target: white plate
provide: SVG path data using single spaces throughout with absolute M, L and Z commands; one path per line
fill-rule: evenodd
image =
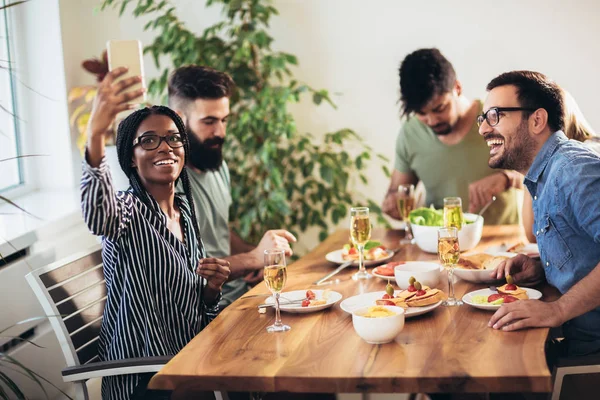
M 473 307 L 480 309 L 487 310 L 498 310 L 502 305 L 482 304 L 477 304 L 472 302 L 472 297 L 480 295 L 487 296 L 498 293 L 497 291 L 493 291 L 489 289 L 481 289 L 465 294 L 462 299 L 464 303 L 468 304 Z M 542 293 L 537 290 L 529 288 L 521 287 L 522 289 L 526 290 L 529 299 L 539 299 L 542 297 Z
M 286 301 L 291 301 L 303 299 L 306 297 L 306 290 L 296 290 L 298 291 L 282 292 L 280 296 L 280 310 L 291 313 L 309 313 L 323 310 L 332 306 L 344 297 L 340 293 L 333 291 L 329 291 L 328 299 L 326 304 L 314 306 L 302 307 L 301 303 L 289 304 L 285 305 Z M 321 300 L 323 295 L 324 290 L 312 290 L 316 296 L 316 300 Z M 273 304 L 276 302 L 272 296 L 265 300 L 265 304 Z
M 486 252 L 492 254 L 496 255 L 517 254 L 525 254 L 531 256 L 539 256 L 539 248 L 537 244 L 533 243 L 530 243 L 525 245 L 521 251 L 517 253 L 515 252 L 505 252 L 509 248 L 508 244 L 504 244 L 496 246 L 492 246 L 486 249 Z
M 343 249 L 339 249 L 341 250 L 336 250 L 326 254 L 325 258 L 329 261 L 338 264 L 342 264 L 347 261 L 342 258 Z M 393 257 L 394 253 L 390 250 L 386 250 L 387 256 L 377 260 L 365 260 L 364 263 L 365 267 L 373 266 L 379 264 L 383 263 L 389 260 Z M 356 260 L 351 264 L 358 267 L 358 260 Z
M 376 306 L 376 300 L 380 299 L 387 292 L 383 291 L 379 291 L 377 292 L 372 292 L 354 296 L 347 298 L 339 304 L 341 308 L 345 312 L 349 313 L 358 308 L 368 306 Z M 405 311 L 405 317 L 408 318 L 424 314 L 429 312 L 441 305 L 442 301 L 436 302 L 438 303 L 423 307 L 408 307 Z M 399 293 L 401 291 L 396 291 L 395 294 Z
M 387 281 L 388 280 L 393 280 L 392 284 L 396 283 L 397 285 L 395 275 L 390 277 L 391 276 L 381 275 L 376 273 L 373 268 L 373 270 L 371 270 L 371 274 L 376 277 Z M 441 264 L 440 267 L 439 271 L 442 272 L 444 271 L 444 268 Z
M 371 272 L 372 275 L 381 279 L 393 281 L 395 282 L 395 274 L 391 276 L 388 276 L 376 273 L 376 269 L 378 268 L 386 265 L 389 264 L 388 262 L 387 264 L 378 266 L 372 269 Z M 405 261 L 399 261 L 397 265 L 401 265 L 407 262 Z M 391 263 L 394 261 L 390 262 Z

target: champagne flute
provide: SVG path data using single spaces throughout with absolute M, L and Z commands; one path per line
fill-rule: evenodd
M 280 305 L 279 300 L 281 291 L 285 285 L 287 278 L 286 262 L 284 250 L 275 249 L 264 250 L 264 280 L 266 285 L 273 295 L 275 299 L 276 312 L 275 323 L 267 328 L 267 332 L 282 332 L 290 330 L 290 326 L 282 324 L 280 314 Z
M 453 281 L 454 279 L 453 273 L 460 256 L 460 251 L 458 237 L 458 231 L 456 227 L 447 227 L 438 229 L 438 249 L 439 259 L 447 270 L 448 274 L 448 278 L 449 290 L 448 299 L 441 304 L 447 306 L 459 306 L 463 304 L 463 302 L 455 298 Z
M 444 205 L 443 220 L 444 218 L 444 227 L 454 227 L 458 230 L 461 230 L 464 220 L 462 209 L 462 201 L 460 197 L 447 197 L 443 199 Z
M 352 279 L 357 280 L 369 279 L 373 276 L 367 272 L 364 265 L 364 247 L 370 238 L 371 234 L 371 225 L 369 217 L 369 208 L 365 207 L 356 207 L 351 209 L 351 220 L 350 229 L 351 239 L 354 245 L 358 248 L 359 256 L 359 271 L 352 276 Z
M 415 188 L 413 184 L 402 184 L 398 186 L 397 200 L 397 204 L 400 220 L 405 221 L 405 233 L 404 237 L 400 242 L 400 244 L 414 244 L 415 240 L 413 236 L 409 219 L 409 214 L 414 208 L 415 200 L 415 196 L 414 192 Z

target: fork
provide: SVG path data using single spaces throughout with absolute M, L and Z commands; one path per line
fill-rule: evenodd
M 284 305 L 301 304 L 303 301 L 308 300 L 310 300 L 308 298 L 304 298 L 302 299 L 294 300 L 290 300 L 284 303 L 283 304 L 280 300 L 280 305 Z M 264 308 L 270 307 L 274 307 L 275 305 L 275 303 L 269 304 L 271 303 L 263 303 L 258 306 L 259 309 Z

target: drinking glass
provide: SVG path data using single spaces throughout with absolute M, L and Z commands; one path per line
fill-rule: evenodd
M 276 312 L 275 323 L 267 328 L 267 332 L 282 332 L 290 330 L 290 326 L 282 324 L 280 314 L 280 306 L 279 302 L 280 294 L 285 285 L 287 277 L 286 262 L 284 250 L 275 249 L 264 250 L 264 280 L 266 285 L 273 295 L 275 299 Z
M 449 288 L 448 299 L 441 303 L 446 306 L 458 306 L 463 304 L 463 302 L 455 298 L 454 287 L 453 282 L 454 278 L 453 273 L 460 256 L 460 250 L 458 238 L 458 230 L 454 227 L 438 228 L 438 251 L 439 259 L 447 270 L 448 274 L 448 282 Z
M 399 214 L 401 220 L 405 222 L 405 236 L 400 242 L 400 244 L 414 244 L 415 240 L 413 236 L 409 219 L 409 213 L 414 209 L 415 201 L 415 196 L 414 192 L 415 188 L 413 184 L 402 184 L 398 186 L 397 201 L 397 206 Z
M 369 279 L 373 276 L 367 272 L 364 265 L 364 247 L 370 238 L 371 236 L 371 225 L 369 215 L 369 208 L 365 207 L 356 207 L 351 209 L 351 214 L 350 233 L 353 244 L 357 247 L 359 254 L 359 271 L 351 277 L 355 280 Z
M 443 199 L 444 205 L 443 220 L 444 218 L 444 227 L 454 227 L 458 230 L 461 230 L 464 220 L 462 209 L 462 201 L 460 197 L 447 197 Z

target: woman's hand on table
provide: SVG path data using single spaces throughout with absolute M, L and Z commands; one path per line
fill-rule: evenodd
M 564 323 L 562 310 L 557 302 L 551 302 L 547 303 L 539 300 L 520 300 L 510 303 L 503 304 L 490 319 L 488 326 L 496 329 L 500 329 L 504 331 L 513 331 L 527 328 L 544 327 L 558 327 Z
M 517 284 L 536 284 L 542 282 L 545 278 L 544 272 L 540 260 L 531 258 L 522 254 L 516 256 L 507 260 L 500 264 L 490 273 L 490 277 L 499 280 L 505 279 L 506 275 L 511 275 Z

